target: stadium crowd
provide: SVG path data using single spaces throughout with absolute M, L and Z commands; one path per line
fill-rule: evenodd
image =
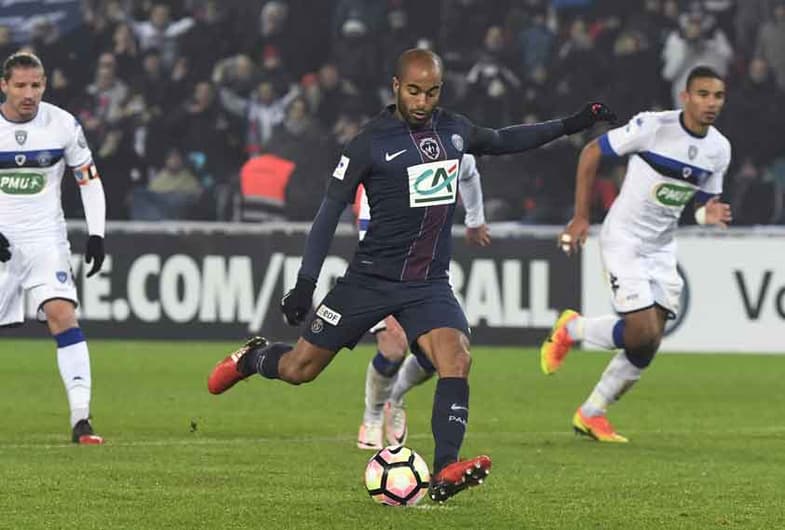
M 785 224 L 785 6 L 785 0 L 628 0 L 431 0 L 171 0 L 84 0 L 81 29 L 62 35 L 45 19 L 37 20 L 25 49 L 40 55 L 48 72 L 47 100 L 73 112 L 83 125 L 107 189 L 109 219 L 289 220 L 310 221 L 319 205 L 322 189 L 344 143 L 389 100 L 394 58 L 414 46 L 432 48 L 444 58 L 446 70 L 443 104 L 470 117 L 475 123 L 496 127 L 566 115 L 591 98 L 608 102 L 623 122 L 640 110 L 673 108 L 687 72 L 698 64 L 710 65 L 728 78 L 728 102 L 717 126 L 733 143 L 733 163 L 726 178 L 725 199 L 733 205 L 736 224 Z M 589 137 L 576 133 L 529 154 L 492 157 L 480 160 L 487 220 L 560 225 L 571 216 L 576 156 Z M 595 185 L 594 219 L 599 221 L 617 194 L 624 165 L 606 165 Z M 66 190 L 63 196 L 67 216 L 82 217 L 77 192 Z M 4 57 L 20 48 L 11 41 L 10 28 L 0 27 L 0 50 Z

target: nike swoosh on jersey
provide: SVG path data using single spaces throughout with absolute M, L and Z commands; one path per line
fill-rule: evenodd
M 386 153 L 385 154 L 385 161 L 387 162 L 391 161 L 400 155 L 404 153 L 408 149 L 404 149 L 399 151 L 392 154 Z

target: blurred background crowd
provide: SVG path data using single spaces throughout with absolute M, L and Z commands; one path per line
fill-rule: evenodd
M 588 100 L 605 100 L 624 121 L 639 111 L 675 108 L 688 71 L 698 64 L 710 65 L 728 78 L 728 102 L 717 126 L 733 143 L 733 163 L 726 176 L 724 196 L 734 207 L 735 224 L 785 224 L 785 0 L 172 0 L 85 0 L 80 3 L 81 22 L 67 33 L 45 16 L 32 21 L 22 42 L 11 27 L 0 25 L 0 50 L 4 58 L 21 47 L 39 54 L 48 72 L 47 100 L 71 111 L 83 125 L 105 184 L 109 218 L 139 220 L 183 219 L 263 222 L 272 219 L 311 221 L 343 144 L 391 99 L 390 83 L 397 54 L 410 47 L 428 47 L 443 56 L 446 68 L 442 105 L 466 115 L 479 125 L 499 127 L 515 123 L 541 121 L 571 113 Z M 577 134 L 527 154 L 479 159 L 488 220 L 559 225 L 570 218 L 578 153 L 589 137 Z M 623 163 L 604 164 L 594 191 L 594 221 L 600 221 L 617 194 L 624 172 Z M 63 194 L 67 217 L 81 217 L 79 194 L 69 189 Z

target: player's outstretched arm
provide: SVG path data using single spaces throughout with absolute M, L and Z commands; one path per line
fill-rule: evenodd
M 286 293 L 281 301 L 281 309 L 288 324 L 293 326 L 298 325 L 304 320 L 311 308 L 313 294 L 323 263 L 331 244 L 337 224 L 346 205 L 343 201 L 326 196 L 323 200 L 307 237 L 302 262 L 295 287 Z
M 529 150 L 545 144 L 566 134 L 571 134 L 584 130 L 601 121 L 614 122 L 616 118 L 615 114 L 605 104 L 597 102 L 588 103 L 579 111 L 568 117 L 539 123 L 515 125 L 499 129 L 492 129 L 473 126 L 471 140 L 467 151 L 474 154 L 489 154 L 493 155 L 517 153 Z
M 581 152 L 578 163 L 576 174 L 575 208 L 573 217 L 558 238 L 560 247 L 568 256 L 575 252 L 585 243 L 588 233 L 590 222 L 591 192 L 596 175 L 599 167 L 602 154 L 598 141 L 595 139 L 588 143 Z

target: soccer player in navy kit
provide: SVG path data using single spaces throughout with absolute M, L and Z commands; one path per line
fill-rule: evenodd
M 431 498 L 441 503 L 465 488 L 481 484 L 491 468 L 491 459 L 484 455 L 468 460 L 457 459 L 468 422 L 469 390 L 467 379 L 470 367 L 468 322 L 449 285 L 448 270 L 451 253 L 451 227 L 457 192 L 458 165 L 464 151 L 478 155 L 515 153 L 535 148 L 563 135 L 583 130 L 596 122 L 613 120 L 613 113 L 602 103 L 591 103 L 570 117 L 529 125 L 517 125 L 497 130 L 475 126 L 465 117 L 437 107 L 442 86 L 442 62 L 434 52 L 414 48 L 400 54 L 392 87 L 397 102 L 381 112 L 345 147 L 309 233 L 296 285 L 282 298 L 281 307 L 286 321 L 293 326 L 306 321 L 300 340 L 293 346 L 256 337 L 217 364 L 207 381 L 209 390 L 216 395 L 255 373 L 297 385 L 315 379 L 342 347 L 352 348 L 369 328 L 387 315 L 394 315 L 405 331 L 415 355 L 424 356 L 436 367 L 438 376 L 431 421 L 435 444 Z M 352 202 L 360 182 L 366 187 L 372 219 L 347 271 L 312 313 L 313 291 L 339 219 L 347 204 Z

